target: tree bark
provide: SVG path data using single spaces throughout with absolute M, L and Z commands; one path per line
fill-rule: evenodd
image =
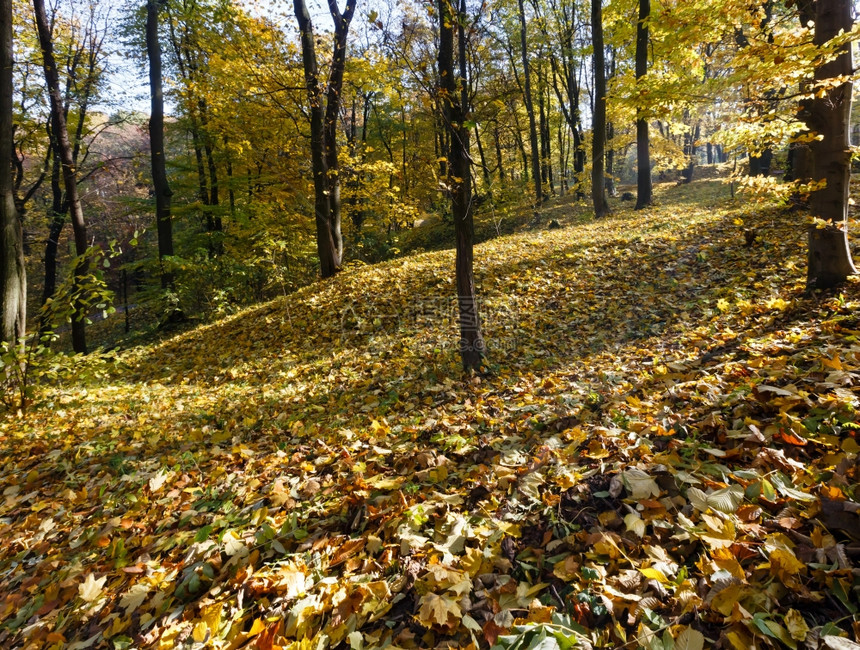
M 341 231 L 340 186 L 338 170 L 336 133 L 342 86 L 348 30 L 356 5 L 354 0 L 348 0 L 344 13 L 340 14 L 335 0 L 329 0 L 328 5 L 335 24 L 334 47 L 327 89 L 324 93 L 319 80 L 319 70 L 315 52 L 315 39 L 312 23 L 305 0 L 294 0 L 294 10 L 300 29 L 304 75 L 310 104 L 311 130 L 311 155 L 315 192 L 315 212 L 317 236 L 317 248 L 320 259 L 320 270 L 323 278 L 331 277 L 340 269 L 343 247 Z M 323 107 L 323 95 L 327 97 Z
M 13 51 L 12 0 L 0 0 L 0 289 L 0 309 L 2 316 L 0 323 L 0 340 L 14 346 L 25 333 L 26 317 L 26 272 L 24 263 L 23 230 L 15 204 L 12 161 L 13 153 Z
M 524 101 L 529 123 L 532 175 L 535 187 L 535 203 L 538 207 L 543 201 L 543 194 L 541 178 L 541 164 L 536 119 L 532 100 L 530 67 L 528 58 L 524 1 L 518 0 L 520 27 L 520 35 L 521 55 L 524 72 Z
M 637 198 L 635 209 L 639 210 L 651 205 L 653 201 L 653 188 L 651 172 L 649 126 L 646 111 L 643 107 L 637 106 L 636 131 L 637 141 Z M 648 59 L 650 0 L 639 0 L 639 10 L 636 36 L 635 71 L 637 82 L 646 76 L 648 67 Z
M 343 254 L 343 243 L 341 221 L 341 183 L 340 179 L 337 140 L 337 130 L 345 66 L 347 39 L 350 24 L 356 5 L 356 0 L 348 0 L 342 15 L 339 11 L 336 0 L 328 0 L 328 6 L 335 27 L 333 51 L 328 83 L 324 130 L 324 141 L 326 161 L 329 178 L 330 206 L 329 225 L 337 259 L 339 264 Z
M 496 156 L 497 168 L 501 185 L 504 186 L 505 182 L 505 173 L 503 163 L 503 158 L 501 146 L 498 122 L 496 120 L 493 126 L 493 132 L 495 152 Z
M 61 164 L 66 197 L 70 210 L 74 236 L 76 254 L 78 258 L 74 271 L 76 282 L 87 273 L 87 265 L 80 260 L 87 250 L 87 240 L 85 220 L 77 188 L 77 171 L 70 142 L 60 88 L 59 76 L 53 50 L 52 36 L 45 9 L 44 0 L 33 0 L 34 9 L 40 45 L 43 56 L 43 67 L 49 96 L 52 119 L 57 131 L 55 135 Z M 85 314 L 82 302 L 77 300 L 72 321 L 72 341 L 74 352 L 83 354 L 87 352 L 84 323 Z
M 812 167 L 813 163 L 810 145 L 805 142 L 792 142 L 789 146 L 788 167 L 785 180 L 800 183 L 808 183 L 812 177 Z M 806 27 L 815 21 L 815 0 L 798 0 L 796 4 L 800 26 Z M 797 116 L 811 132 L 810 118 L 812 107 L 812 99 L 803 99 L 798 102 Z M 796 191 L 791 197 L 792 204 L 799 206 L 808 206 L 808 197 Z M 810 86 L 810 80 L 802 80 L 800 84 L 800 91 L 808 91 Z
M 852 83 L 848 81 L 817 95 L 811 104 L 810 125 L 820 138 L 811 144 L 813 156 L 813 180 L 825 183 L 824 187 L 810 194 L 810 207 L 813 215 L 832 224 L 823 228 L 811 226 L 809 230 L 807 283 L 809 287 L 828 288 L 835 286 L 856 273 L 847 240 L 847 226 L 850 166 L 850 116 L 852 96 Z M 852 26 L 852 0 L 820 0 L 816 4 L 814 43 L 818 46 L 824 45 L 843 30 L 848 33 Z M 843 45 L 837 58 L 820 66 L 815 72 L 815 81 L 820 82 L 844 75 L 847 80 L 853 73 L 851 44 Z
M 166 172 L 165 144 L 164 139 L 164 108 L 161 48 L 158 35 L 158 20 L 159 0 L 148 0 L 147 5 L 146 38 L 147 53 L 149 61 L 149 74 L 151 101 L 151 115 L 149 123 L 149 131 L 151 155 L 151 166 L 156 206 L 156 225 L 158 241 L 158 249 L 162 288 L 167 289 L 173 284 L 173 274 L 164 267 L 164 258 L 174 255 L 173 245 L 171 205 L 172 195 Z
M 592 145 L 592 197 L 596 219 L 607 216 L 610 212 L 605 191 L 605 155 L 606 133 L 606 78 L 602 16 L 602 0 L 591 0 L 591 16 L 592 38 L 594 53 L 594 107 Z
M 438 62 L 441 101 L 444 122 L 450 134 L 449 168 L 448 185 L 451 189 L 452 205 L 456 243 L 456 260 L 455 265 L 460 333 L 460 353 L 464 370 L 479 370 L 484 356 L 485 349 L 482 333 L 473 272 L 473 242 L 474 238 L 471 193 L 471 173 L 469 162 L 469 130 L 466 124 L 468 113 L 466 86 L 465 36 L 461 21 L 465 6 L 464 0 L 458 12 L 452 5 L 453 0 L 438 0 L 439 18 L 439 39 Z M 460 58 L 459 73 L 454 68 L 454 24 L 459 24 L 458 35 Z
M 492 183 L 491 178 L 490 170 L 487 163 L 477 123 L 475 123 L 474 128 L 475 136 L 475 140 L 478 149 L 480 162 L 482 170 L 486 192 L 491 192 Z

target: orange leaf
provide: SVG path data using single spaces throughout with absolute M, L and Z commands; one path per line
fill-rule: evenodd
M 791 432 L 780 429 L 780 431 L 774 435 L 774 437 L 788 444 L 796 446 L 805 446 L 808 444 L 807 440 L 798 436 Z

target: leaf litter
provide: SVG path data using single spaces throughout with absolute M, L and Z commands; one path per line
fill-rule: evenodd
M 772 207 L 752 214 L 716 194 L 726 191 L 712 181 L 667 191 L 659 207 L 548 232 L 524 233 L 478 246 L 476 268 L 490 350 L 488 374 L 464 378 L 457 369 L 451 252 L 428 253 L 354 271 L 228 319 L 123 355 L 108 380 L 48 390 L 26 418 L 8 416 L 0 425 L 4 461 L 0 470 L 0 645 L 11 648 L 477 648 L 857 648 L 860 519 L 857 490 L 860 329 L 857 282 L 834 294 L 803 294 L 804 242 L 800 217 Z M 755 223 L 757 238 L 747 247 L 740 220 Z

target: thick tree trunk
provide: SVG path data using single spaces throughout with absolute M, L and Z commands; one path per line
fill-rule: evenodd
M 856 274 L 847 239 L 847 227 L 850 163 L 850 115 L 852 95 L 852 83 L 848 81 L 836 87 L 817 94 L 811 105 L 810 125 L 820 138 L 811 144 L 813 155 L 813 180 L 826 182 L 824 187 L 811 194 L 810 207 L 813 215 L 832 224 L 824 228 L 811 227 L 809 231 L 807 284 L 811 287 L 828 288 L 841 283 L 850 275 Z M 852 26 L 852 0 L 820 0 L 816 4 L 816 13 L 814 43 L 820 47 L 842 31 L 849 32 Z M 849 43 L 844 45 L 838 58 L 815 69 L 815 80 L 819 82 L 841 76 L 848 78 L 853 74 L 851 47 Z
M 524 72 L 524 101 L 529 123 L 532 175 L 535 187 L 535 203 L 538 207 L 543 201 L 543 193 L 541 179 L 541 166 L 537 127 L 531 89 L 531 78 L 527 47 L 526 26 L 524 6 L 524 0 L 518 0 L 520 27 L 520 35 L 521 55 Z
M 67 202 L 69 206 L 74 235 L 76 253 L 80 261 L 87 249 L 87 236 L 83 212 L 77 188 L 77 171 L 69 138 L 60 88 L 59 77 L 53 50 L 52 36 L 45 9 L 44 0 L 33 0 L 34 11 L 43 59 L 43 65 L 49 97 L 52 119 L 57 131 L 55 135 L 60 157 Z M 79 300 L 75 306 L 75 313 L 72 319 L 72 341 L 74 352 L 83 354 L 87 353 L 84 324 L 85 314 L 83 305 Z M 86 265 L 78 261 L 74 271 L 75 278 L 80 278 L 87 273 Z
M 469 161 L 469 130 L 466 124 L 469 107 L 464 103 L 466 83 L 465 37 L 461 23 L 458 32 L 460 59 L 459 74 L 454 69 L 454 25 L 458 23 L 457 13 L 449 0 L 438 0 L 439 18 L 439 40 L 438 61 L 441 101 L 444 112 L 444 121 L 450 134 L 449 170 L 448 184 L 452 189 L 452 210 L 455 228 L 456 246 L 456 260 L 455 264 L 460 332 L 460 352 L 463 366 L 466 371 L 480 369 L 485 350 L 482 334 L 473 271 L 473 223 Z
M 645 109 L 637 106 L 636 134 L 637 166 L 637 198 L 635 209 L 639 210 L 651 205 L 653 201 L 653 188 L 651 172 L 649 126 Z M 639 10 L 636 37 L 635 72 L 637 81 L 646 76 L 648 67 L 648 59 L 650 0 L 639 0 Z
M 591 0 L 591 17 L 592 37 L 594 52 L 594 106 L 592 146 L 592 197 L 595 214 L 595 218 L 602 218 L 610 213 L 605 191 L 605 154 L 606 132 L 606 77 L 602 18 L 602 0 Z
M 146 38 L 147 53 L 149 61 L 149 72 L 151 103 L 151 115 L 149 123 L 152 174 L 156 205 L 156 225 L 158 240 L 158 249 L 162 288 L 169 288 L 173 282 L 173 275 L 164 267 L 164 258 L 174 255 L 173 245 L 171 205 L 172 192 L 169 186 L 166 170 L 164 131 L 164 110 L 161 47 L 158 36 L 158 14 L 159 4 L 158 0 L 148 0 L 147 5 Z
M 13 155 L 13 51 L 12 0 L 0 0 L 0 291 L 0 311 L 2 315 L 0 322 L 0 340 L 14 346 L 25 333 L 26 317 L 26 272 L 24 262 L 23 237 L 22 225 L 16 210 L 11 162 Z

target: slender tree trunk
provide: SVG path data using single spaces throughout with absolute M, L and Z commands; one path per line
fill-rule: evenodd
M 545 191 L 552 195 L 555 191 L 553 174 L 551 134 L 550 130 L 548 113 L 551 109 L 551 102 L 545 94 L 547 90 L 544 75 L 538 75 L 539 85 L 538 89 L 539 109 L 538 113 L 539 119 L 540 145 L 541 155 L 541 173 Z
M 496 155 L 497 169 L 499 175 L 500 183 L 504 186 L 505 180 L 505 172 L 503 164 L 503 158 L 500 137 L 498 122 L 494 122 L 493 134 L 495 151 Z
M 156 225 L 158 240 L 158 249 L 162 288 L 169 288 L 173 282 L 173 274 L 164 267 L 164 258 L 174 255 L 173 244 L 171 204 L 172 192 L 169 186 L 166 169 L 164 130 L 164 108 L 161 51 L 158 33 L 158 16 L 159 4 L 158 0 L 147 0 L 146 43 L 149 62 L 149 71 L 151 102 L 151 115 L 149 123 L 152 174 L 156 205 Z
M 819 137 L 812 145 L 813 159 L 813 180 L 825 182 L 825 186 L 811 194 L 810 207 L 813 215 L 833 224 L 822 228 L 811 226 L 809 230 L 808 265 L 807 283 L 810 287 L 825 288 L 833 287 L 857 272 L 852 261 L 847 239 L 847 225 L 850 169 L 850 117 L 852 97 L 852 83 L 848 81 L 817 95 L 811 105 L 810 124 Z M 820 47 L 842 31 L 851 31 L 852 21 L 852 0 L 819 0 L 816 4 L 816 13 L 814 43 Z M 820 66 L 815 72 L 815 81 L 820 82 L 839 76 L 849 79 L 853 72 L 851 44 L 847 43 L 842 47 L 840 55 L 834 60 Z
M 43 59 L 43 65 L 49 97 L 52 119 L 57 131 L 55 135 L 60 157 L 66 197 L 70 210 L 73 229 L 76 253 L 79 259 L 74 270 L 75 279 L 79 279 L 87 273 L 87 265 L 80 261 L 87 249 L 87 240 L 85 220 L 77 188 L 77 172 L 70 143 L 60 87 L 58 71 L 53 50 L 52 36 L 45 9 L 44 0 L 33 0 L 34 11 Z M 85 313 L 83 304 L 79 299 L 75 306 L 75 313 L 72 319 L 72 344 L 75 352 L 85 354 L 87 350 L 84 325 Z
M 452 211 L 454 220 L 456 243 L 456 259 L 455 263 L 460 332 L 460 352 L 464 370 L 479 370 L 485 351 L 482 334 L 473 271 L 473 224 L 469 159 L 469 130 L 467 126 L 468 107 L 464 102 L 466 85 L 465 37 L 461 22 L 458 31 L 460 60 L 459 75 L 454 69 L 454 25 L 460 23 L 457 19 L 466 6 L 463 0 L 460 12 L 456 11 L 449 0 L 438 0 L 439 18 L 439 38 L 438 65 L 442 105 L 444 110 L 444 122 L 450 133 L 449 175 L 448 184 L 452 189 Z
M 234 173 L 232 159 L 228 148 L 229 140 L 225 135 L 224 140 L 226 159 L 226 169 L 228 189 L 228 197 L 230 214 L 231 218 L 235 218 L 236 214 L 236 203 L 234 183 Z
M 567 149 L 565 144 L 566 122 L 559 121 L 556 133 L 557 139 L 559 190 L 559 196 L 565 196 L 567 188 L 567 170 L 566 165 Z
M 524 69 L 524 101 L 529 121 L 529 128 L 531 152 L 532 175 L 535 187 L 535 202 L 537 207 L 543 202 L 543 193 L 541 179 L 541 166 L 536 119 L 532 100 L 530 67 L 528 58 L 524 1 L 518 0 L 520 27 L 521 55 Z
M 475 135 L 475 140 L 478 149 L 480 162 L 483 174 L 484 181 L 487 193 L 491 191 L 491 180 L 490 171 L 487 164 L 484 151 L 482 144 L 478 127 L 476 122 L 474 127 Z
M 25 333 L 26 319 L 26 271 L 24 263 L 23 234 L 22 225 L 15 206 L 12 162 L 13 152 L 13 50 L 12 0 L 0 0 L 0 289 L 0 310 L 2 317 L 0 324 L 0 340 L 14 346 Z
M 637 198 L 635 209 L 639 210 L 651 205 L 653 201 L 653 189 L 651 173 L 649 126 L 646 111 L 643 107 L 637 107 L 636 133 L 637 137 Z M 635 71 L 637 82 L 647 75 L 648 61 L 649 27 L 648 22 L 650 15 L 650 0 L 639 0 L 639 11 L 636 36 Z
M 605 154 L 606 132 L 606 78 L 602 16 L 602 0 L 591 0 L 591 17 L 592 37 L 594 52 L 594 107 L 592 149 L 592 198 L 596 218 L 602 218 L 610 213 L 605 190 Z
M 606 189 L 608 197 L 617 197 L 617 191 L 615 181 L 615 150 L 613 144 L 615 136 L 615 131 L 613 122 L 607 122 L 607 141 L 605 159 L 606 160 L 605 167 Z
M 60 236 L 64 227 L 67 209 L 62 189 L 62 172 L 54 134 L 56 130 L 55 125 L 49 129 L 51 149 L 55 152 L 52 158 L 51 187 L 52 197 L 52 204 L 50 210 L 50 221 L 48 238 L 45 244 L 44 261 L 44 282 L 42 300 L 43 307 L 56 291 L 57 269 L 57 258 Z M 46 334 L 52 327 L 48 314 L 43 312 L 40 321 L 39 330 L 40 336 Z

